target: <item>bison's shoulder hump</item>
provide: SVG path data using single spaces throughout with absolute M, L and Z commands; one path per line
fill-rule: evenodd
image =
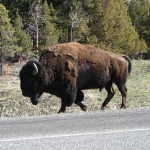
M 70 56 L 75 59 L 78 59 L 78 56 L 85 51 L 85 47 L 81 44 L 73 42 L 69 42 L 71 43 L 67 43 L 59 44 L 45 50 L 44 49 L 44 53 L 47 53 L 48 51 L 52 53 L 56 56 Z
M 64 43 L 55 45 L 50 48 L 49 48 L 44 51 L 44 55 L 47 55 L 47 53 L 52 53 L 52 56 L 59 56 L 63 57 L 68 58 L 68 56 L 75 60 L 76 60 L 80 63 L 83 63 L 87 61 L 91 63 L 104 63 L 109 61 L 109 59 L 113 58 L 117 58 L 121 59 L 121 57 L 120 56 L 110 52 L 108 52 L 99 48 L 97 48 L 93 46 L 85 44 L 82 44 L 74 42 L 69 42 L 71 43 Z

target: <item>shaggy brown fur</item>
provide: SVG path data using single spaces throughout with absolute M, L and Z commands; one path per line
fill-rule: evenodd
M 108 52 L 90 45 L 85 45 L 77 43 L 65 43 L 63 44 L 59 44 L 52 47 L 44 50 L 41 55 L 38 63 L 36 62 L 31 63 L 22 69 L 20 76 L 21 81 L 23 81 L 23 84 L 21 84 L 22 90 L 26 93 L 23 95 L 27 95 L 30 97 L 33 104 L 37 104 L 39 96 L 41 96 L 43 92 L 47 92 L 55 95 L 61 98 L 61 107 L 59 112 L 63 112 L 66 110 L 66 106 L 70 106 L 73 102 L 80 106 L 84 111 L 88 108 L 80 102 L 83 101 L 84 97 L 82 90 L 87 89 L 99 88 L 100 90 L 105 88 L 108 94 L 105 100 L 102 105 L 101 109 L 104 109 L 105 107 L 113 97 L 115 93 L 112 87 L 112 85 L 114 82 L 117 86 L 122 96 L 122 101 L 121 108 L 126 108 L 126 99 L 127 91 L 126 84 L 127 78 L 131 71 L 131 63 L 130 59 L 126 56 L 121 55 Z M 33 87 L 36 91 L 32 92 L 36 94 L 26 94 L 30 92 L 26 89 L 24 89 L 24 84 L 26 79 L 29 80 L 29 76 L 25 79 L 25 76 L 23 72 L 29 72 L 29 70 L 24 68 L 36 68 L 30 65 L 34 63 L 36 64 L 39 71 L 37 75 L 40 74 L 41 70 L 45 70 L 43 74 L 39 77 L 31 77 L 35 80 L 37 88 Z M 42 83 L 43 87 L 38 86 L 38 81 L 42 79 L 41 83 Z

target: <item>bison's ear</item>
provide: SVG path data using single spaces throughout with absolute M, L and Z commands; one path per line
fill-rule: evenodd
M 67 60 L 65 64 L 65 71 L 67 71 L 73 74 L 73 76 L 76 76 L 76 71 L 75 67 L 71 61 Z

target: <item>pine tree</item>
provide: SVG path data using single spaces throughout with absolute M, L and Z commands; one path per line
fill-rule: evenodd
M 8 11 L 9 9 L 9 15 L 11 18 L 15 17 L 15 13 L 18 11 L 21 16 L 23 17 L 23 15 L 27 15 L 25 14 L 29 11 L 30 5 L 34 2 L 38 0 L 0 0 L 0 4 L 1 2 L 7 9 Z
M 25 53 L 26 53 L 30 52 L 33 46 L 33 42 L 31 38 L 23 29 L 22 19 L 20 15 L 19 16 L 18 12 L 16 12 L 16 16 L 13 24 L 14 26 L 15 31 L 14 34 L 17 39 L 16 40 L 15 44 L 19 46 L 20 47 L 22 52 Z
M 89 40 L 90 41 L 92 40 L 97 43 L 94 44 L 97 45 L 103 48 L 113 51 L 117 51 L 117 52 L 126 54 L 131 55 L 143 50 L 137 45 L 143 45 L 143 42 L 141 42 L 137 33 L 131 23 L 130 17 L 129 17 L 127 13 L 127 9 L 122 0 L 104 0 L 106 1 L 96 0 L 98 1 L 94 1 L 94 6 L 92 14 L 93 14 L 92 17 L 90 26 L 92 27 L 91 30 L 91 36 Z
M 10 22 L 10 20 L 8 16 L 8 12 L 5 7 L 1 4 L 0 5 L 0 48 L 3 48 L 5 51 L 6 54 L 8 51 L 12 51 L 11 47 L 9 46 L 13 45 L 14 40 L 13 33 L 14 35 L 14 30 Z
M 87 8 L 87 4 L 82 2 L 83 1 L 77 0 L 64 0 L 60 10 L 59 14 L 62 14 L 59 17 L 59 25 L 62 30 L 62 33 L 61 42 L 69 42 L 73 41 L 80 42 L 84 42 L 86 38 L 85 39 L 85 35 L 87 35 L 88 31 L 88 25 L 87 27 L 88 21 L 88 17 L 85 15 L 87 15 L 83 8 L 83 6 Z
M 131 18 L 132 22 L 136 29 L 136 30 L 139 34 L 140 38 L 145 40 L 147 44 L 147 45 L 150 49 L 150 1 L 148 0 L 131 0 L 129 4 L 129 14 Z
M 58 41 L 58 35 L 55 25 L 52 21 L 53 21 L 52 17 L 50 15 L 51 13 L 48 5 L 46 1 L 45 1 L 42 8 L 43 23 L 41 29 L 40 27 L 39 38 L 39 45 L 40 49 L 42 49 L 46 47 L 49 47 L 57 43 Z
M 32 2 L 29 8 L 29 11 L 26 13 L 28 13 L 24 18 L 25 29 L 28 34 L 32 37 L 33 41 L 33 49 L 36 50 L 37 53 L 39 49 L 39 28 L 43 23 L 42 8 L 42 3 L 41 1 L 43 0 L 36 0 L 38 1 L 34 1 L 33 4 Z
M 10 25 L 10 20 L 8 16 L 8 12 L 5 7 L 1 4 L 0 5 L 0 64 L 1 62 L 0 67 L 0 75 L 2 75 L 3 69 L 2 71 L 3 66 L 2 68 L 3 64 L 3 56 L 7 54 L 7 53 L 12 51 L 11 46 L 12 48 L 13 42 L 13 29 L 11 23 Z

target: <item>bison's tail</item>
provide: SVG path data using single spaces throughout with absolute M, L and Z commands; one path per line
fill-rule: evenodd
M 124 58 L 127 62 L 128 60 L 128 65 L 129 63 L 128 68 L 128 72 L 130 76 L 130 74 L 132 69 L 132 65 L 131 60 L 128 56 L 124 55 L 121 56 Z

